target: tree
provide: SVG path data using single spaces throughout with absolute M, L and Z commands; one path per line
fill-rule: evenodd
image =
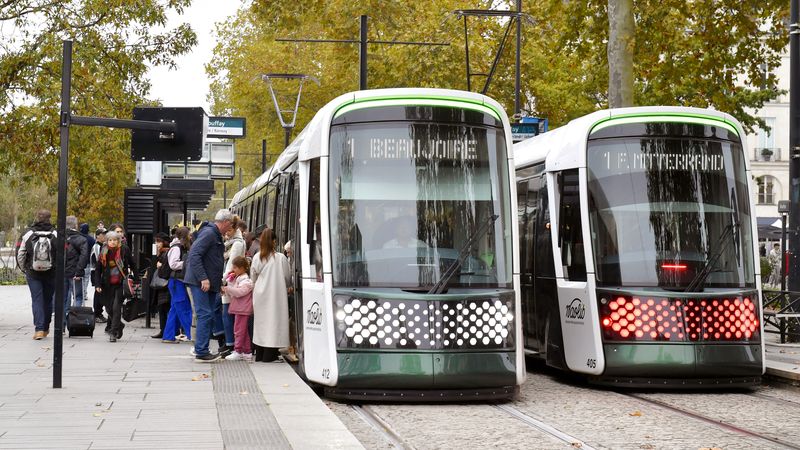
M 196 35 L 186 23 L 172 30 L 156 31 L 166 25 L 167 11 L 174 10 L 181 13 L 191 0 L 119 0 L 115 2 L 30 0 L 0 1 L 0 140 L 0 171 L 18 174 L 13 181 L 18 188 L 45 186 L 52 197 L 56 190 L 59 143 L 59 122 L 62 39 L 73 39 L 72 108 L 77 115 L 129 118 L 133 107 L 144 104 L 150 87 L 146 76 L 148 65 L 174 65 L 174 57 L 187 52 L 196 42 Z M 76 126 L 71 132 L 70 156 L 69 213 L 78 216 L 80 220 L 120 220 L 123 189 L 133 183 L 134 166 L 129 157 L 130 132 Z
M 767 126 L 753 112 L 778 95 L 775 74 L 764 76 L 761 66 L 777 67 L 789 34 L 785 25 L 788 14 L 788 2 L 781 0 L 643 0 L 634 2 L 633 12 L 635 21 L 633 64 L 634 82 L 634 105 L 678 105 L 714 108 L 732 114 L 750 131 L 756 126 Z M 607 91 L 608 63 L 605 50 L 608 43 L 608 16 L 606 3 L 548 0 L 537 8 L 540 25 L 528 35 L 523 62 L 529 68 L 532 61 L 541 61 L 538 72 L 526 71 L 527 75 L 551 80 L 559 88 L 553 89 L 549 82 L 525 83 L 536 105 L 544 106 L 536 112 L 547 117 L 557 117 L 556 124 L 564 117 L 570 117 L 608 106 Z M 587 109 L 588 102 L 596 103 Z
M 616 108 L 633 106 L 633 91 L 634 87 L 633 72 L 634 22 L 632 0 L 608 0 L 609 38 L 607 48 L 609 71 L 609 108 Z

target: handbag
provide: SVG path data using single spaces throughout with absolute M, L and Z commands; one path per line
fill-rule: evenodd
M 134 297 L 135 290 L 134 286 L 134 282 L 133 277 L 129 276 L 125 278 L 125 282 L 122 283 L 123 287 L 123 297 L 126 299 L 130 299 Z
M 154 271 L 151 278 L 150 283 L 150 288 L 156 290 L 165 288 L 168 284 L 168 280 L 163 278 L 158 275 L 158 271 Z

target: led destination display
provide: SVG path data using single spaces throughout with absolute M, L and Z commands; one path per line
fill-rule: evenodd
M 379 137 L 366 137 L 357 141 L 351 138 L 347 141 L 351 150 L 351 154 L 355 155 L 355 149 L 367 149 L 366 156 L 371 159 L 413 159 L 422 158 L 432 160 L 474 160 L 478 159 L 477 153 L 478 143 L 476 139 L 465 138 L 455 139 L 438 139 L 434 137 L 423 139 Z

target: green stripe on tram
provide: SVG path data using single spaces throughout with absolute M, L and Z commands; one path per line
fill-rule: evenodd
M 590 134 L 611 126 L 638 123 L 668 122 L 669 123 L 689 123 L 721 127 L 739 136 L 739 134 L 734 124 L 725 119 L 713 116 L 687 113 L 646 113 L 628 114 L 607 118 L 596 123 L 592 128 Z
M 349 103 L 339 108 L 334 115 L 334 119 L 350 111 L 361 109 L 392 106 L 435 106 L 455 108 L 469 109 L 481 112 L 490 115 L 499 121 L 502 121 L 500 112 L 488 105 L 481 103 L 477 103 L 469 99 L 450 97 L 373 97 L 356 100 L 354 103 Z

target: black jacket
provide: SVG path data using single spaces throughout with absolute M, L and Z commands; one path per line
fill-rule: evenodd
M 65 268 L 64 275 L 66 279 L 77 277 L 83 278 L 85 275 L 84 271 L 89 261 L 89 249 L 86 237 L 75 230 L 68 229 L 66 232 L 66 247 Z
M 110 269 L 107 263 L 104 265 L 102 255 L 107 249 L 107 245 L 104 245 L 101 251 L 101 257 L 98 259 L 96 268 L 94 274 L 93 285 L 99 287 L 106 288 L 110 288 Z M 135 263 L 132 257 L 130 248 L 123 243 L 120 248 L 122 253 L 120 258 L 122 263 L 121 272 L 124 278 L 130 272 L 136 278 L 137 276 Z

